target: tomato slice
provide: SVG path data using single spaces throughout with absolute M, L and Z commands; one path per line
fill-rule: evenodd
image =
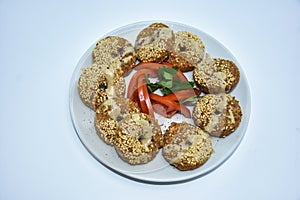
M 140 63 L 136 65 L 135 69 L 154 69 L 159 70 L 157 69 L 165 66 L 170 67 L 172 67 L 172 65 L 168 63 L 161 63 L 145 62 L 140 62 Z M 188 81 L 188 80 L 182 71 L 178 69 L 177 75 L 178 79 L 180 79 L 182 81 Z
M 160 63 L 166 66 L 172 67 L 173 65 L 173 64 L 166 62 L 164 62 Z
M 158 69 L 160 67 L 166 66 L 170 67 L 173 65 L 164 64 L 152 62 L 142 62 L 138 63 L 135 67 L 135 69 L 147 69 L 145 68 L 149 69 L 147 68 Z
M 150 115 L 150 116 L 154 118 L 154 113 L 153 109 L 149 95 L 147 87 L 147 83 L 146 82 L 145 77 L 141 76 L 138 79 L 138 97 L 140 105 L 142 112 L 143 112 Z
M 171 94 L 165 96 L 161 96 L 154 94 L 149 94 L 146 81 L 145 74 L 148 74 L 149 77 L 158 77 L 158 69 L 162 67 L 172 67 L 172 64 L 163 62 L 163 63 L 144 62 L 140 62 L 135 68 L 137 71 L 132 77 L 128 86 L 127 97 L 138 103 L 142 111 L 147 114 L 154 118 L 154 111 L 161 115 L 165 117 L 170 118 L 178 112 L 182 113 L 185 117 L 190 118 L 191 114 L 188 108 L 184 105 L 177 103 L 177 101 L 181 101 L 193 96 L 200 96 L 201 91 L 197 89 L 190 89 L 177 91 Z M 182 71 L 178 70 L 176 77 L 182 81 L 188 81 Z
M 173 93 L 163 96 L 161 97 L 166 100 L 177 101 L 182 101 L 188 98 L 196 96 L 199 96 L 201 92 L 199 89 L 194 88 L 192 89 L 187 89 L 173 92 Z
M 174 101 L 167 99 L 166 99 L 162 96 L 156 95 L 158 94 L 151 94 L 149 95 L 150 99 L 167 107 L 166 112 L 166 113 L 173 112 L 175 109 L 178 113 L 179 112 L 185 116 L 185 117 L 190 118 L 191 118 L 191 114 L 189 109 L 185 106 Z
M 138 86 L 137 82 L 139 77 L 144 75 L 147 74 L 150 76 L 148 77 L 157 77 L 158 75 L 158 71 L 154 69 L 140 69 L 142 70 L 138 70 L 132 77 L 130 81 L 128 86 L 127 97 L 133 100 L 134 101 L 136 101 L 137 93 Z
M 171 118 L 173 115 L 177 113 L 177 110 L 167 111 L 168 109 L 168 107 L 159 103 L 155 102 L 156 101 L 151 101 L 152 103 L 153 108 L 154 112 L 158 113 L 160 115 L 167 118 Z

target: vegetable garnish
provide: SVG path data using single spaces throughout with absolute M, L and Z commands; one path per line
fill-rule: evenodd
M 152 93 L 158 89 L 162 89 L 163 94 L 166 95 L 170 94 L 176 91 L 182 90 L 191 89 L 194 87 L 194 82 L 185 80 L 184 81 L 180 79 L 177 78 L 178 71 L 179 71 L 177 67 L 167 67 L 163 66 L 163 67 L 158 68 L 158 74 L 159 82 L 153 83 L 152 83 L 148 80 L 147 81 L 147 86 L 150 92 Z M 146 78 L 147 80 L 149 78 L 147 76 Z
M 154 111 L 155 112 L 162 116 L 167 118 L 171 118 L 173 115 L 177 113 L 177 111 L 176 110 L 167 112 L 167 109 L 168 107 L 156 102 L 152 100 L 152 102 L 151 100 Z
M 137 87 L 137 82 L 139 77 L 142 76 L 144 77 L 145 74 L 147 74 L 147 77 L 157 77 L 157 70 L 149 69 L 143 69 L 138 71 L 132 76 L 132 77 L 129 84 L 128 88 L 127 97 L 135 101 L 136 96 L 137 95 L 133 93 L 136 93 Z M 148 78 L 147 79 L 148 81 Z
M 154 94 L 153 93 L 149 95 L 151 100 L 152 100 L 158 103 L 158 102 L 163 105 L 166 109 L 166 115 L 167 115 L 171 113 L 176 114 L 174 113 L 178 112 L 182 113 L 185 117 L 190 118 L 191 118 L 191 114 L 188 108 L 185 106 L 174 101 L 168 99 L 162 98 L 164 97 L 156 94 Z M 175 111 L 177 112 L 174 112 Z
M 198 98 L 200 94 L 201 93 L 199 89 L 193 88 L 195 89 L 188 89 L 177 91 L 167 95 L 162 96 L 163 99 L 166 99 L 178 102 L 180 102 L 180 103 L 184 101 L 188 102 L 191 101 L 187 99 L 194 98 Z
M 147 90 L 145 78 L 142 76 L 141 75 L 138 79 L 138 94 L 139 104 L 143 113 L 149 114 L 150 116 L 154 118 L 154 113 L 151 102 L 149 96 L 148 90 Z
M 191 116 L 190 110 L 183 104 L 188 103 L 194 102 L 199 96 L 201 92 L 200 89 L 194 88 L 194 82 L 187 79 L 183 73 L 177 67 L 172 65 L 168 63 L 161 63 L 163 64 L 148 62 L 141 62 L 134 68 L 138 70 L 132 77 L 129 84 L 127 96 L 131 99 L 139 104 L 141 111 L 153 117 L 155 112 L 167 118 L 171 118 L 174 114 L 179 113 L 183 114 L 185 117 L 190 118 Z M 156 78 L 159 79 L 155 82 L 151 82 L 148 78 Z M 153 93 L 157 91 L 157 90 L 161 90 L 162 96 Z
M 140 63 L 136 65 L 135 69 L 137 70 L 144 69 L 154 69 L 152 70 L 156 69 L 157 70 L 162 67 L 173 67 L 172 64 L 164 62 L 160 64 L 161 63 L 145 62 L 140 62 Z M 182 71 L 178 70 L 177 76 L 178 78 L 179 79 L 183 81 L 188 81 L 188 80 L 185 76 Z

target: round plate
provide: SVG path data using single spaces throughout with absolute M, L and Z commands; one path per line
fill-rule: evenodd
M 100 139 L 96 133 L 94 126 L 94 120 L 95 112 L 84 105 L 80 98 L 77 88 L 77 84 L 81 73 L 81 69 L 87 67 L 92 64 L 92 51 L 96 44 L 96 42 L 87 50 L 78 63 L 73 74 L 70 87 L 70 111 L 73 124 L 79 138 L 88 151 L 101 163 L 116 173 L 135 180 L 151 183 L 174 183 L 186 181 L 200 177 L 210 172 L 215 169 L 228 159 L 236 149 L 242 140 L 247 128 L 250 114 L 250 93 L 246 77 L 241 67 L 233 55 L 219 42 L 207 34 L 195 28 L 182 24 L 165 21 L 161 21 L 170 27 L 174 32 L 181 31 L 186 31 L 194 33 L 202 39 L 206 47 L 206 52 L 212 56 L 232 60 L 237 65 L 240 71 L 240 80 L 238 84 L 230 94 L 234 96 L 239 100 L 243 115 L 241 123 L 235 132 L 225 138 L 212 138 L 214 153 L 206 163 L 197 169 L 189 171 L 180 171 L 167 163 L 164 159 L 160 151 L 154 159 L 147 164 L 139 165 L 131 165 L 121 160 L 113 147 L 106 144 Z M 135 39 L 138 33 L 144 28 L 153 22 L 150 21 L 131 24 L 117 29 L 103 36 L 114 35 L 126 38 L 134 45 Z M 170 122 L 163 118 L 157 116 L 160 124 L 162 124 L 162 131 L 166 128 Z M 191 119 L 187 119 L 178 114 L 171 120 L 180 121 L 184 120 L 190 123 L 194 123 Z M 126 83 L 130 80 L 131 74 L 125 77 Z M 191 77 L 191 73 L 187 75 Z

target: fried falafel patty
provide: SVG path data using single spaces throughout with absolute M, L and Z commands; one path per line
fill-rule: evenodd
M 131 43 L 127 40 L 121 37 L 117 36 L 107 36 L 97 42 L 96 46 L 93 51 L 94 62 L 103 67 L 104 69 L 109 71 L 108 73 L 113 74 L 118 77 L 125 76 L 130 72 L 132 68 L 134 68 L 136 61 L 136 54 L 134 48 Z
M 178 169 L 183 171 L 188 170 L 192 170 L 197 168 L 204 164 L 210 157 L 213 152 L 214 152 L 212 146 L 211 137 L 200 128 L 196 126 L 183 122 L 182 123 L 172 122 L 166 131 L 164 135 L 164 139 L 163 156 L 170 164 L 174 166 Z
M 171 53 L 166 61 L 176 66 L 182 71 L 184 72 L 193 70 L 197 63 L 201 62 L 204 56 L 205 48 L 205 47 L 201 39 L 196 35 L 186 31 L 180 31 L 175 34 L 175 42 L 174 49 Z
M 200 87 L 203 92 L 208 93 L 214 93 L 212 94 L 220 93 L 229 92 L 236 86 L 239 81 L 240 73 L 238 68 L 233 61 L 219 58 L 211 58 L 209 54 L 206 54 L 206 59 L 201 62 L 197 64 L 193 71 L 194 81 L 195 79 L 196 84 Z
M 143 113 L 135 113 L 128 115 L 120 121 L 119 126 L 120 130 L 116 133 L 114 145 L 117 152 L 121 159 L 132 165 L 149 163 L 147 162 L 151 161 L 155 157 L 159 150 L 162 144 L 162 133 L 159 125 L 156 119 L 152 118 L 148 115 Z
M 207 94 L 202 97 L 197 101 L 192 115 L 195 123 L 197 125 L 211 135 L 217 137 L 225 137 L 237 129 L 241 121 L 242 116 L 242 112 L 238 100 L 234 97 L 229 94 Z
M 83 68 L 78 83 L 78 90 L 80 97 L 85 105 L 86 105 L 92 109 L 95 110 L 107 99 L 110 97 L 122 97 L 125 95 L 125 91 L 126 87 L 124 78 L 122 77 L 117 78 L 109 76 L 108 74 L 104 73 L 102 69 L 99 65 L 94 63 L 90 66 L 86 68 Z
M 135 42 L 135 47 L 137 54 L 137 58 L 142 62 L 155 62 L 159 63 L 165 60 L 170 54 L 173 50 L 173 46 L 175 38 L 174 35 L 173 31 L 166 25 L 162 23 L 153 23 L 139 32 Z
M 120 121 L 128 115 L 134 113 L 139 113 L 140 111 L 138 104 L 127 98 L 124 98 L 120 97 L 118 98 L 112 98 L 108 99 L 101 104 L 96 111 L 94 122 L 97 134 L 103 141 L 110 145 L 114 145 L 114 139 L 117 131 L 120 131 L 119 126 Z

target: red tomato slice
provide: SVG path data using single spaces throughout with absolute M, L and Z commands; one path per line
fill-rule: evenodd
M 191 114 L 188 108 L 185 106 L 174 101 L 168 99 L 164 99 L 164 97 L 156 94 L 154 94 L 153 93 L 149 95 L 150 99 L 167 107 L 166 113 L 173 112 L 175 110 L 183 114 L 185 117 L 190 118 L 191 118 Z
M 164 66 L 171 67 L 172 67 L 172 65 L 168 63 L 167 64 L 161 63 L 163 64 L 158 63 L 148 62 L 140 62 L 140 63 L 136 65 L 135 69 L 154 69 L 158 70 L 158 68 L 160 68 Z M 182 71 L 178 70 L 177 75 L 178 78 L 182 81 L 188 81 L 188 80 Z
M 149 99 L 149 94 L 147 88 L 146 82 L 144 77 L 140 76 L 138 79 L 138 97 L 140 105 L 142 112 L 143 112 L 150 115 L 150 116 L 154 118 L 154 113 L 150 98 Z
M 142 69 L 138 71 L 132 76 L 132 77 L 130 81 L 128 86 L 127 97 L 135 101 L 137 96 L 136 90 L 138 89 L 138 85 L 137 82 L 139 77 L 144 75 L 147 74 L 150 76 L 148 77 L 157 77 L 158 75 L 158 74 L 157 70 L 151 69 Z

